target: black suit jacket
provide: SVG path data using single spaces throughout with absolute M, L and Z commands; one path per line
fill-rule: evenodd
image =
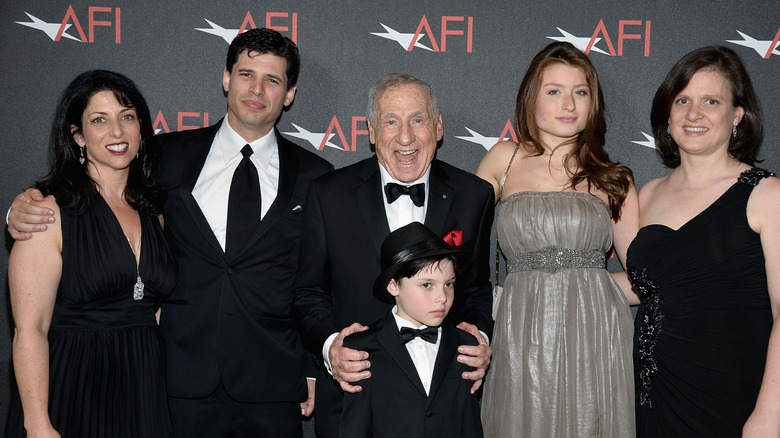
M 294 322 L 292 310 L 292 286 L 297 269 L 305 196 L 312 180 L 333 169 L 328 162 L 285 139 L 276 131 L 280 164 L 279 183 L 277 197 L 253 234 L 246 237 L 244 248 L 233 258 L 226 257 L 192 192 L 221 122 L 211 127 L 162 135 L 158 137 L 164 153 L 161 181 L 169 192 L 164 211 L 166 237 L 179 265 L 179 283 L 167 302 L 162 305 L 161 324 L 166 340 L 168 363 L 168 395 L 184 398 L 202 398 L 213 392 L 221 380 L 232 398 L 245 402 L 299 401 L 306 399 L 305 364 L 307 360 Z
M 366 325 L 383 317 L 391 307 L 375 298 L 371 291 L 376 277 L 381 272 L 380 251 L 383 240 L 390 232 L 385 212 L 379 167 L 375 156 L 323 176 L 312 183 L 304 216 L 303 233 L 307 237 L 301 246 L 300 268 L 295 285 L 295 310 L 305 346 L 319 359 L 326 338 L 355 322 Z M 461 229 L 471 262 L 457 281 L 454 304 L 448 319 L 455 323 L 466 321 L 474 324 L 485 333 L 492 333 L 490 274 L 489 262 L 490 234 L 494 213 L 494 194 L 490 184 L 473 175 L 435 159 L 431 164 L 430 184 L 425 224 L 441 237 L 452 230 Z M 317 382 L 316 428 L 323 437 L 336 437 L 340 411 L 341 390 L 329 374 L 322 372 Z
M 358 350 L 368 351 L 370 357 L 372 377 L 358 383 L 364 389 L 359 393 L 344 395 L 344 402 L 339 433 L 342 438 L 393 437 L 417 438 L 464 437 L 483 437 L 477 394 L 470 394 L 472 382 L 462 379 L 461 374 L 474 369 L 456 361 L 458 345 L 477 345 L 476 337 L 458 329 L 448 322 L 443 323 L 440 343 L 434 366 L 429 395 L 425 390 L 406 347 L 401 340 L 398 328 L 393 316 L 389 315 L 374 324 L 369 330 L 348 336 L 343 345 Z

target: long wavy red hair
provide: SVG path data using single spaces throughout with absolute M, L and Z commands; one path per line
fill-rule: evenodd
M 570 43 L 564 42 L 556 42 L 548 45 L 534 57 L 522 81 L 518 92 L 515 115 L 515 125 L 520 141 L 532 146 L 534 150 L 531 155 L 542 155 L 545 150 L 541 142 L 540 132 L 535 117 L 535 105 L 542 83 L 542 76 L 545 69 L 554 64 L 562 64 L 581 69 L 585 74 L 592 97 L 589 115 L 585 128 L 573 141 L 572 150 L 563 158 L 567 162 L 573 160 L 577 170 L 570 175 L 569 184 L 573 190 L 581 181 L 587 181 L 589 192 L 593 186 L 607 195 L 612 219 L 619 220 L 621 209 L 633 181 L 633 173 L 629 168 L 619 163 L 611 161 L 603 146 L 605 141 L 606 125 L 604 114 L 604 100 L 595 69 L 586 55 Z

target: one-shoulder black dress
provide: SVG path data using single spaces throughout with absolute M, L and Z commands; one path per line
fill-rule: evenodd
M 172 292 L 177 276 L 176 267 L 157 218 L 141 215 L 141 244 L 139 265 L 118 221 L 106 202 L 100 197 L 96 203 L 81 215 L 73 216 L 62 211 L 63 260 L 62 273 L 48 336 L 50 355 L 49 414 L 54 427 L 63 437 L 94 438 L 117 437 L 169 437 L 171 433 L 167 403 L 164 339 L 154 316 L 163 298 Z M 8 437 L 26 437 L 20 399 L 17 391 L 12 400 L 8 424 Z M 134 289 L 139 273 L 144 285 L 142 300 L 134 300 Z
M 754 408 L 763 375 L 772 320 L 763 252 L 759 235 L 749 227 L 746 212 L 749 195 L 761 179 L 773 175 L 763 170 L 754 168 L 742 173 L 736 183 L 711 205 L 677 230 L 656 224 L 643 227 L 630 246 L 627 257 L 628 272 L 634 286 L 639 290 L 642 300 L 635 322 L 634 353 L 638 437 L 739 437 L 744 424 Z

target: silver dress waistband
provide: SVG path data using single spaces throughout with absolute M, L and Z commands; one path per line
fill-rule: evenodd
M 606 254 L 600 251 L 577 250 L 556 246 L 548 246 L 538 250 L 511 256 L 507 258 L 507 273 L 512 273 L 522 271 L 532 271 L 536 270 L 543 271 L 550 273 L 555 273 L 565 269 L 580 268 L 606 268 Z

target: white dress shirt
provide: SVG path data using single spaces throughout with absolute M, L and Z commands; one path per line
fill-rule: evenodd
M 427 395 L 429 394 L 434 366 L 441 340 L 442 332 L 441 327 L 438 327 L 438 335 L 435 343 L 431 343 L 417 337 L 405 344 L 406 348 L 410 355 Z M 392 314 L 398 327 L 400 339 L 400 330 L 403 326 L 415 329 L 423 329 L 428 327 L 426 325 L 418 326 L 411 322 L 397 315 L 397 305 L 392 308 Z
M 209 152 L 192 193 L 222 248 L 225 248 L 228 203 L 230 187 L 234 173 L 242 159 L 241 149 L 248 143 L 254 152 L 249 159 L 257 168 L 261 192 L 261 219 L 266 214 L 277 195 L 279 180 L 279 153 L 275 133 L 273 129 L 266 135 L 250 143 L 246 141 L 229 126 L 229 113 L 216 134 Z

